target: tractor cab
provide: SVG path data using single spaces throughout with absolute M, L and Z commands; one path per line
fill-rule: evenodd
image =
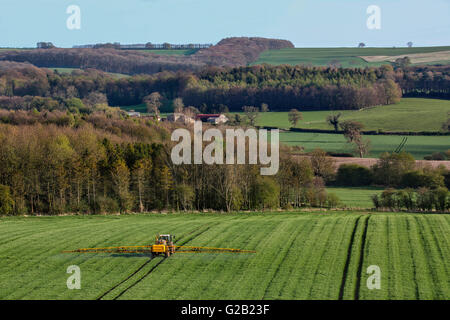
M 156 238 L 156 244 L 160 244 L 171 245 L 173 246 L 173 241 L 174 243 L 175 236 L 168 234 L 164 234 L 166 235 L 158 235 Z
M 154 244 L 152 247 L 152 256 L 156 255 L 163 254 L 168 258 L 171 254 L 175 253 L 175 249 L 174 242 L 175 236 L 169 234 L 161 235 L 161 234 L 156 236 L 155 246 Z

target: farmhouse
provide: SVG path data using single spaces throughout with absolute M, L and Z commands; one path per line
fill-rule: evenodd
M 141 117 L 141 116 L 140 112 L 136 112 L 133 110 L 129 110 L 131 111 L 126 112 L 128 116 L 133 117 Z
M 171 122 L 181 122 L 186 124 L 190 124 L 195 122 L 196 121 L 192 118 L 182 113 L 174 113 L 167 116 L 167 120 Z
M 214 124 L 223 124 L 228 122 L 230 120 L 223 114 L 199 114 L 196 116 L 196 120 L 199 120 L 203 122 L 206 122 Z

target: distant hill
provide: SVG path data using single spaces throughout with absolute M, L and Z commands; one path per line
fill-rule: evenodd
M 200 50 L 191 55 L 160 55 L 145 51 L 127 50 L 119 50 L 108 48 L 95 49 L 89 48 L 61 49 L 63 48 L 29 50 L 23 51 L 6 51 L 0 52 L 0 60 L 6 61 L 27 62 L 39 67 L 54 68 L 93 68 L 107 72 L 126 74 L 150 74 L 165 71 L 195 71 L 207 66 L 245 66 L 256 60 L 261 53 L 267 50 L 275 50 L 294 47 L 290 41 L 264 38 L 242 38 L 228 38 L 221 41 L 216 45 L 209 48 Z

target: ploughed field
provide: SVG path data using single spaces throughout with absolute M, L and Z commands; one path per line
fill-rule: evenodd
M 450 299 L 450 293 L 450 219 L 449 215 L 388 213 L 369 214 L 364 212 L 303 213 L 229 214 L 175 214 L 161 215 L 34 217 L 12 217 L 0 218 L 0 299 Z M 177 236 L 176 245 L 220 247 L 256 250 L 258 253 L 178 253 L 167 259 L 160 257 L 152 258 L 142 254 L 85 253 L 63 253 L 61 251 L 87 247 L 153 244 L 155 233 L 170 233 Z M 69 275 L 65 272 L 71 264 L 81 268 L 81 290 L 69 290 L 65 284 Z M 369 265 L 378 265 L 381 269 L 381 289 L 369 290 L 365 282 L 369 276 L 366 272 Z

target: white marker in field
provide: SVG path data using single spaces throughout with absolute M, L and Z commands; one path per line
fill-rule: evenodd
M 366 283 L 369 290 L 377 289 L 381 289 L 381 270 L 379 266 L 375 265 L 372 265 L 367 268 L 367 274 L 371 274 L 368 278 Z
M 379 6 L 375 5 L 371 5 L 367 8 L 366 13 L 371 16 L 369 16 L 366 24 L 368 29 L 373 30 L 377 30 L 381 29 L 381 9 Z
M 66 13 L 71 15 L 67 18 L 66 25 L 69 30 L 77 30 L 81 29 L 81 10 L 79 6 L 75 5 L 71 5 L 67 7 Z
M 75 265 L 70 265 L 67 269 L 66 273 L 71 274 L 73 274 L 66 280 L 67 288 L 71 290 L 76 289 L 78 290 L 81 289 L 81 271 L 79 267 Z

